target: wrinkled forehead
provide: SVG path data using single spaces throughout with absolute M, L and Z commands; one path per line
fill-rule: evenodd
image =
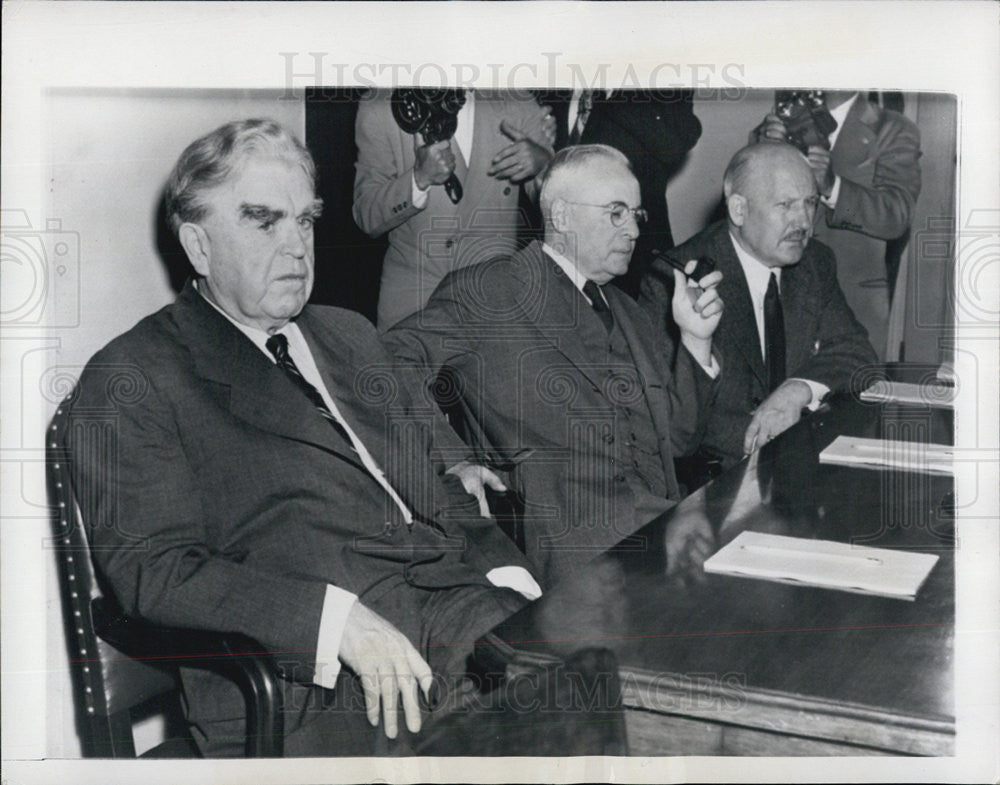
M 231 174 L 223 184 L 205 194 L 205 200 L 210 203 L 221 199 L 269 206 L 280 207 L 290 203 L 300 209 L 315 200 L 314 184 L 310 175 L 298 159 L 290 157 L 251 152 L 243 155 L 235 161 Z
M 773 165 L 765 164 L 757 168 L 751 176 L 751 198 L 757 197 L 770 201 L 781 201 L 789 199 L 802 199 L 816 194 L 816 184 L 811 170 L 805 160 L 800 161 L 786 157 Z

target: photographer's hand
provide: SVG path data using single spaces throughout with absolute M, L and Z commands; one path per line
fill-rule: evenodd
M 835 183 L 835 177 L 832 167 L 831 151 L 816 145 L 810 145 L 808 149 L 808 161 L 812 169 L 819 193 L 825 197 L 830 197 Z
M 751 132 L 750 139 L 751 144 L 764 141 L 787 141 L 787 131 L 784 124 L 777 114 L 772 112 L 767 115 L 762 123 Z

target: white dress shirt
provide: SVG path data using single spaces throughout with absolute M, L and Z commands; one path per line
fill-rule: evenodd
M 584 297 L 592 307 L 593 301 L 583 292 L 583 288 L 589 279 L 584 276 L 572 261 L 557 252 L 547 243 L 543 243 L 542 247 L 544 252 L 555 262 Z M 704 371 L 713 379 L 717 377 L 721 369 L 714 354 L 711 357 L 711 363 L 708 367 L 699 362 Z M 611 309 L 600 286 L 598 290 L 610 311 Z
M 288 341 L 288 352 L 304 379 L 316 388 L 330 411 L 346 432 L 363 465 L 380 484 L 399 509 L 407 525 L 411 526 L 413 522 L 412 512 L 387 480 L 384 473 L 365 446 L 339 411 L 323 380 L 310 349 L 297 325 L 292 321 L 276 332 L 285 335 Z M 341 668 L 339 650 L 344 629 L 357 595 L 328 583 L 321 615 L 316 652 L 314 684 L 330 689 L 334 687 Z M 510 565 L 492 569 L 485 576 L 493 585 L 514 589 L 531 601 L 540 597 L 542 592 L 536 581 L 522 566 Z M 270 361 L 277 362 L 266 346 L 270 333 L 236 321 L 206 296 L 206 301 L 243 333 Z
M 837 127 L 828 137 L 831 151 L 832 150 L 841 131 L 847 116 L 851 108 L 860 95 L 856 92 L 854 95 L 835 109 L 829 111 L 831 115 L 837 122 Z M 820 195 L 821 201 L 831 209 L 835 209 L 841 186 L 841 176 L 834 174 L 834 183 L 829 196 Z
M 772 272 L 776 275 L 780 294 L 782 267 L 770 267 L 758 261 L 742 247 L 734 236 L 730 232 L 730 236 L 749 288 L 759 339 L 762 359 L 766 359 L 766 348 L 764 310 L 764 301 Z M 808 385 L 812 392 L 812 399 L 807 407 L 812 410 L 818 407 L 822 399 L 830 390 L 826 385 L 807 379 L 799 379 Z
M 473 89 L 466 89 L 465 94 L 465 101 L 457 116 L 457 127 L 453 139 L 465 161 L 467 167 L 471 165 L 472 144 L 474 129 L 475 107 L 475 98 Z M 417 186 L 414 173 L 411 178 L 411 199 L 414 206 L 419 209 L 423 209 L 426 205 L 429 197 L 429 188 L 422 190 Z

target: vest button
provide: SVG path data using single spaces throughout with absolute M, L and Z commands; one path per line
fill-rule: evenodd
M 454 240 L 450 238 L 446 240 L 445 245 L 446 249 L 450 249 L 452 248 L 454 244 Z
M 619 473 L 615 475 L 615 481 L 620 482 L 624 482 L 626 478 L 624 474 L 623 473 Z

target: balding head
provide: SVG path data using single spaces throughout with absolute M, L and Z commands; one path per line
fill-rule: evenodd
M 763 142 L 740 149 L 734 156 L 724 174 L 724 187 L 730 230 L 742 247 L 759 261 L 768 266 L 784 266 L 797 264 L 811 236 L 817 201 L 815 180 L 808 162 L 797 149 L 785 143 Z

